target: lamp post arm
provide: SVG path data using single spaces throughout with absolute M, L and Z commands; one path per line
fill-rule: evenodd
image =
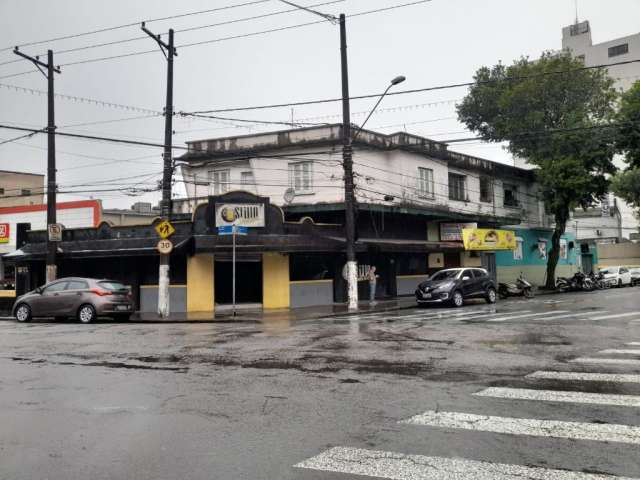
M 373 114 L 376 110 L 379 105 L 390 89 L 393 85 L 394 84 L 390 84 L 379 98 L 377 102 L 373 108 L 369 113 L 365 120 L 355 133 L 352 138 L 352 141 L 355 141 L 357 137 L 364 127 L 369 119 Z

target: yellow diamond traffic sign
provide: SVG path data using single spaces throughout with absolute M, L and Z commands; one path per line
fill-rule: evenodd
M 171 223 L 167 220 L 163 220 L 163 221 L 156 225 L 155 229 L 159 236 L 163 239 L 170 237 L 175 231 L 175 229 Z

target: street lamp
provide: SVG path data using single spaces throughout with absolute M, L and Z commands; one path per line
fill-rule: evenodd
M 354 141 L 369 119 L 376 110 L 379 105 L 388 92 L 392 87 L 401 83 L 407 80 L 405 76 L 400 75 L 392 79 L 390 83 L 386 89 L 383 93 L 379 98 L 377 102 L 355 134 L 351 140 Z

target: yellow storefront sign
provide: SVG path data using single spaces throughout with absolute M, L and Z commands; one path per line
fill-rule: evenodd
M 465 250 L 485 251 L 502 250 L 516 250 L 516 237 L 514 231 L 482 228 L 463 228 L 462 233 Z

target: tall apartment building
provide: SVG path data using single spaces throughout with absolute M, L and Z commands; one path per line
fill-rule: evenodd
M 584 21 L 562 28 L 562 48 L 571 51 L 573 55 L 583 60 L 586 66 L 607 65 L 640 58 L 640 33 L 606 41 L 593 45 L 591 28 L 589 21 Z M 616 88 L 622 91 L 629 89 L 636 81 L 640 80 L 640 63 L 630 63 L 623 65 L 614 65 L 608 68 L 609 75 L 614 79 Z M 621 231 L 624 238 L 629 238 L 630 234 L 638 231 L 639 223 L 632 208 L 621 199 L 616 199 L 622 221 Z M 624 167 L 623 158 L 618 158 L 615 163 L 620 168 Z M 583 232 L 590 232 L 589 225 L 584 225 Z M 580 223 L 581 219 L 577 217 L 575 219 Z

